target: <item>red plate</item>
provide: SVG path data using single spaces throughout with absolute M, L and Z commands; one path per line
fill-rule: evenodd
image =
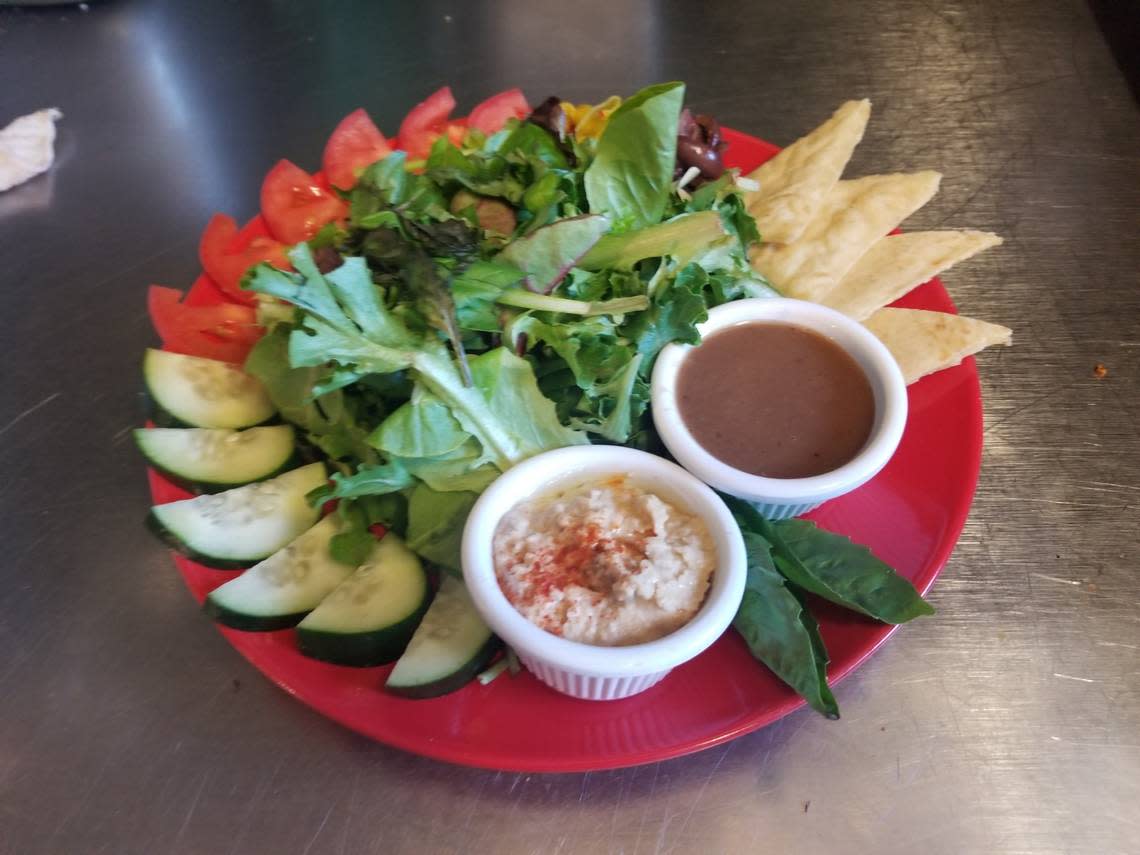
M 273 682 L 329 718 L 378 741 L 422 755 L 465 765 L 515 771 L 580 771 L 624 767 L 675 757 L 723 743 L 773 722 L 804 703 L 750 656 L 742 640 L 732 631 L 707 651 L 640 696 L 616 702 L 589 702 L 561 696 L 524 673 L 514 678 L 503 676 L 485 687 L 474 683 L 451 695 L 428 701 L 403 700 L 380 690 L 389 667 L 356 669 L 319 663 L 298 654 L 291 630 L 260 634 L 219 628 L 232 645 Z M 829 503 L 810 516 L 821 525 L 867 545 L 925 592 L 951 553 L 968 513 L 980 465 L 982 414 L 977 374 L 972 358 L 909 387 L 910 417 L 901 445 L 888 466 L 862 489 Z M 852 671 L 888 637 L 894 629 L 816 600 L 813 604 L 832 660 L 828 675 L 834 683 Z M 773 145 L 727 129 L 729 164 L 750 170 L 779 150 Z M 210 590 L 236 574 L 204 568 L 179 556 L 175 560 L 194 596 L 201 601 Z M 937 279 L 910 293 L 899 305 L 953 313 L 955 307 Z M 188 495 L 151 473 L 154 501 L 167 502 Z

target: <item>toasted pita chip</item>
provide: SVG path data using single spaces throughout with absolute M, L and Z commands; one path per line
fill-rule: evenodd
M 785 296 L 820 302 L 871 246 L 923 205 L 937 192 L 941 175 L 933 170 L 914 173 L 867 176 L 859 179 L 839 181 L 828 194 L 822 207 L 810 223 L 799 240 L 787 245 L 761 245 L 752 251 L 752 266 Z
M 862 138 L 870 113 L 870 100 L 847 101 L 824 123 L 784 149 L 748 176 L 759 183 L 760 189 L 746 197 L 746 206 L 755 219 L 762 241 L 772 243 L 787 243 L 797 239 L 818 210 L 827 194 L 839 179 L 854 149 Z
M 875 243 L 823 299 L 822 303 L 860 321 L 956 264 L 986 249 L 1002 244 L 1002 238 L 995 234 L 977 231 L 947 231 L 915 232 L 884 237 Z
M 1013 331 L 1005 327 L 979 320 L 946 313 L 923 310 L 892 308 L 882 308 L 865 321 L 864 325 L 885 344 L 897 361 L 908 385 L 928 374 L 959 364 L 965 358 L 991 345 L 1010 345 Z

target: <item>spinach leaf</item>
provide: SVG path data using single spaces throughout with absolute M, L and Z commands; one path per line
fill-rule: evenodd
M 500 138 L 490 147 L 494 153 L 501 155 L 516 163 L 537 161 L 556 169 L 567 169 L 569 165 L 566 156 L 556 140 L 548 131 L 533 123 L 523 122 Z
M 733 624 L 744 639 L 752 654 L 799 694 L 817 711 L 833 719 L 839 717 L 838 706 L 829 688 L 826 677 L 827 656 L 816 623 L 801 601 L 789 588 L 773 562 L 770 543 L 761 536 L 751 531 L 743 531 L 747 557 L 747 577 L 744 595 Z
M 729 243 L 729 235 L 720 216 L 711 210 L 682 215 L 638 230 L 603 236 L 579 264 L 585 270 L 600 270 L 608 268 L 627 270 L 643 259 L 671 256 L 682 266 L 696 256 L 707 253 L 710 247 Z
M 685 91 L 684 84 L 675 82 L 648 87 L 624 102 L 610 117 L 599 141 L 594 159 L 585 172 L 584 183 L 591 213 L 608 214 L 620 231 L 657 224 L 664 214 L 671 191 L 676 153 L 677 129 Z
M 437 564 L 458 575 L 461 571 L 460 548 L 464 524 L 478 496 L 476 492 L 438 492 L 421 483 L 412 490 L 409 498 L 406 540 L 408 547 L 425 559 Z

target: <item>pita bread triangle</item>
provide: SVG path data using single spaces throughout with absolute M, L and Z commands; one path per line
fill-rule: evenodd
M 830 292 L 823 297 L 821 303 L 860 321 L 956 264 L 984 250 L 1002 244 L 1002 238 L 994 234 L 980 231 L 963 230 L 959 231 L 934 231 L 905 233 L 881 238 L 864 254 Z
M 839 179 L 856 146 L 862 138 L 871 110 L 870 100 L 849 101 L 840 106 L 830 119 L 781 151 L 748 176 L 759 183 L 760 189 L 746 198 L 746 206 L 755 219 L 763 241 L 767 243 L 789 243 L 799 238 L 822 204 L 827 194 Z
M 752 266 L 785 296 L 821 303 L 827 295 L 870 248 L 937 193 L 941 177 L 938 172 L 924 171 L 914 173 L 869 176 L 857 179 L 840 181 L 832 188 L 820 209 L 797 242 L 785 245 L 761 244 L 752 251 Z
M 1010 345 L 1012 336 L 1011 330 L 1003 326 L 952 314 L 916 309 L 882 308 L 863 323 L 890 351 L 898 363 L 908 385 L 928 374 L 959 364 L 965 358 L 991 345 Z

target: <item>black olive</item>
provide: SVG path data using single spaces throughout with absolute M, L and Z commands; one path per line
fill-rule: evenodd
M 695 167 L 699 169 L 702 177 L 710 179 L 716 179 L 724 173 L 725 167 L 717 150 L 710 145 L 694 142 L 688 139 L 680 138 L 677 144 L 677 159 L 687 168 Z
M 720 153 L 727 145 L 723 139 L 719 123 L 714 117 L 704 114 L 700 114 L 695 117 L 694 122 L 700 129 L 702 140 Z
M 703 140 L 701 127 L 697 124 L 688 108 L 684 108 L 681 112 L 679 119 L 677 135 L 681 138 L 688 139 L 694 142 L 702 142 Z

